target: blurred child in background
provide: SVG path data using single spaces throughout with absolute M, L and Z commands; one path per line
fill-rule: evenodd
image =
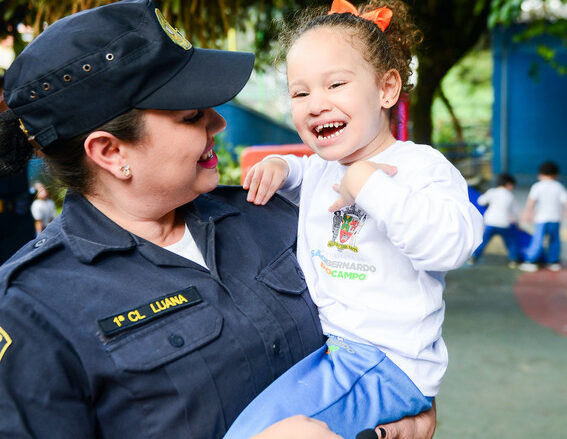
M 49 193 L 46 187 L 40 182 L 34 183 L 34 188 L 36 191 L 36 198 L 31 205 L 31 210 L 35 225 L 36 234 L 39 235 L 56 216 L 56 210 L 54 201 L 49 198 Z
M 516 236 L 517 232 L 515 225 L 518 219 L 518 211 L 515 202 L 513 192 L 515 185 L 515 179 L 511 174 L 503 173 L 498 176 L 496 188 L 491 188 L 479 197 L 477 203 L 482 206 L 488 206 L 484 214 L 484 222 L 485 226 L 482 243 L 475 251 L 471 260 L 472 263 L 476 263 L 482 255 L 485 248 L 495 235 L 499 235 L 503 240 L 508 251 L 509 263 L 509 268 L 517 268 L 521 257 L 519 248 L 519 244 Z
M 567 192 L 564 186 L 557 180 L 560 171 L 558 165 L 552 161 L 546 161 L 539 166 L 538 173 L 538 180 L 530 189 L 523 216 L 524 222 L 534 222 L 533 236 L 529 246 L 525 252 L 525 262 L 518 267 L 523 270 L 533 272 L 539 269 L 538 263 L 543 262 L 547 264 L 547 268 L 553 271 L 561 270 L 560 257 L 561 245 L 559 233 L 563 216 L 567 201 Z M 544 240 L 547 235 L 548 239 L 547 251 L 545 248 Z

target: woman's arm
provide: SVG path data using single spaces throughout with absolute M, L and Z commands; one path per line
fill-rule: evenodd
M 259 434 L 252 437 L 251 439 L 340 439 L 340 436 L 334 433 L 328 428 L 327 424 L 321 421 L 301 415 L 298 415 L 287 418 L 272 425 Z
M 340 437 L 331 431 L 324 422 L 320 421 L 305 416 L 298 415 L 283 420 L 274 424 L 262 432 L 250 439 L 339 439 Z M 432 439 L 436 425 L 436 409 L 434 401 L 431 409 L 412 417 L 406 417 L 398 421 L 391 423 L 382 425 L 376 428 L 376 433 L 378 438 L 394 439 Z

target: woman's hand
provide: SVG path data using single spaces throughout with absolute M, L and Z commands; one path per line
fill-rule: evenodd
M 332 432 L 324 422 L 300 415 L 287 418 L 272 425 L 262 432 L 250 439 L 341 439 L 341 437 Z
M 250 439 L 341 439 L 341 437 L 331 431 L 325 423 L 302 415 L 292 416 L 274 424 L 262 432 Z M 378 438 L 395 439 L 432 439 L 436 425 L 436 410 L 435 401 L 433 401 L 432 409 L 414 416 L 404 418 L 398 421 L 382 425 L 375 429 Z
M 341 195 L 329 208 L 329 211 L 334 212 L 346 206 L 352 205 L 364 185 L 373 173 L 377 170 L 381 170 L 389 176 L 393 176 L 398 170 L 395 166 L 367 161 L 359 161 L 350 165 L 341 182 L 340 185 L 336 185 L 332 188 Z
M 265 205 L 274 194 L 284 183 L 289 173 L 289 168 L 286 161 L 280 158 L 275 157 L 271 157 L 256 164 L 252 167 L 246 176 L 243 186 L 244 189 L 248 189 L 247 201 L 252 202 L 257 205 Z
M 377 427 L 375 431 L 376 431 L 378 438 L 395 439 L 432 439 L 436 425 L 436 410 L 435 401 L 434 401 L 431 409 L 412 417 L 407 417 L 395 422 Z M 385 436 L 383 433 L 381 430 L 385 430 Z

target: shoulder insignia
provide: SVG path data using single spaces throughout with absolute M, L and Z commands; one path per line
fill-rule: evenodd
M 11 338 L 5 330 L 0 326 L 0 363 L 5 353 L 9 347 L 12 343 L 12 339 Z
M 103 334 L 107 336 L 113 335 L 144 324 L 169 313 L 200 303 L 202 299 L 197 289 L 193 286 L 174 293 L 159 297 L 150 302 L 105 318 L 98 320 L 98 324 Z

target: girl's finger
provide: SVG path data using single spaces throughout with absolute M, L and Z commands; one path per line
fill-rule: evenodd
M 255 202 L 257 196 L 262 174 L 258 169 L 258 173 L 255 169 L 249 183 L 249 187 L 248 192 L 247 201 L 251 202 Z
M 330 206 L 328 210 L 331 212 L 334 212 L 340 209 L 349 205 L 349 203 L 341 196 Z
M 380 169 L 388 175 L 391 176 L 395 175 L 397 172 L 397 167 L 390 165 L 385 164 L 381 164 L 380 167 Z

